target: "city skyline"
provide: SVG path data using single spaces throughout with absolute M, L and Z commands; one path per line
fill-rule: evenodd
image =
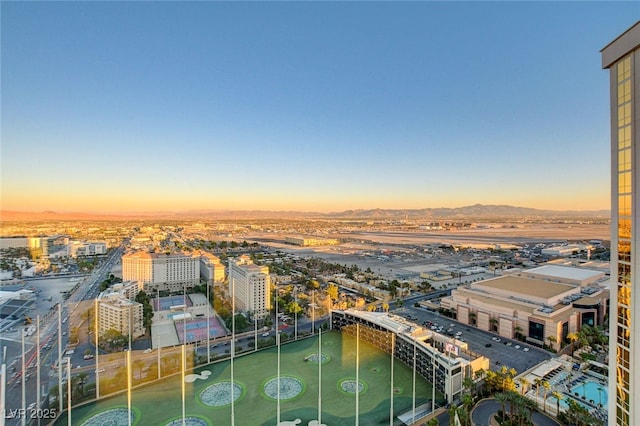
M 410 209 L 488 204 L 503 204 L 553 210 L 601 210 L 610 208 L 608 76 L 599 69 L 599 50 L 638 19 L 634 3 L 205 3 L 2 3 L 2 210 L 120 213 L 206 209 L 234 210 L 315 211 L 321 212 L 377 208 Z

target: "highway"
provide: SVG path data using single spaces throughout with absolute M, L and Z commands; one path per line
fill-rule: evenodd
M 8 378 L 5 405 L 5 422 L 7 426 L 26 424 L 46 424 L 59 409 L 49 410 L 45 403 L 49 388 L 58 384 L 57 366 L 61 361 L 68 342 L 68 332 L 74 327 L 79 327 L 83 321 L 82 312 L 87 305 L 79 302 L 90 300 L 97 296 L 100 284 L 107 276 L 122 254 L 124 247 L 119 247 L 111 252 L 90 275 L 83 280 L 60 306 L 61 323 L 59 328 L 56 313 L 45 324 L 43 320 L 40 329 L 40 404 L 36 401 L 38 385 L 37 374 L 37 361 L 38 351 L 36 350 L 37 334 L 25 338 L 25 367 L 23 379 L 21 348 L 21 328 L 10 337 L 4 336 L 4 344 L 11 347 L 10 353 L 17 353 L 17 356 L 10 357 L 7 361 Z M 72 367 L 84 365 L 89 370 L 89 365 L 83 358 L 83 354 L 77 351 L 70 357 Z M 23 400 L 23 382 L 24 384 L 24 405 Z

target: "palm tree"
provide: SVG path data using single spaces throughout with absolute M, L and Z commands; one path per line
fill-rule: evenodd
M 528 410 L 528 415 L 527 420 L 530 421 L 533 414 L 533 412 L 538 406 L 537 402 L 532 400 L 532 399 L 522 396 L 521 397 L 522 403 L 524 407 Z
M 518 380 L 521 386 L 521 394 L 524 395 L 525 393 L 525 388 L 526 386 L 531 384 L 531 382 L 525 377 L 523 376 L 518 379 Z
M 427 423 L 427 426 L 439 426 L 439 422 L 437 418 L 436 417 L 432 417 Z
M 534 383 L 536 387 L 536 403 L 538 403 L 538 401 L 539 389 L 542 382 L 542 379 L 540 378 L 535 378 L 534 381 Z
M 462 384 L 463 388 L 467 390 L 470 394 L 472 396 L 476 395 L 475 394 L 476 383 L 475 382 L 472 378 L 471 376 L 466 376 L 463 380 Z
M 510 420 L 513 421 L 514 417 L 514 411 L 516 411 L 516 407 L 520 407 L 520 395 L 516 392 L 509 390 L 507 393 L 508 396 L 508 400 L 510 404 Z
M 515 334 L 517 339 L 521 339 L 522 337 L 522 333 L 523 329 L 521 327 L 517 326 L 514 328 Z
M 547 340 L 549 341 L 549 345 L 553 350 L 553 342 L 554 344 L 557 340 L 555 336 L 550 335 L 550 336 L 547 337 Z
M 560 400 L 564 399 L 564 396 L 559 391 L 555 390 L 551 392 L 551 394 L 556 400 L 556 417 L 560 412 Z
M 494 395 L 494 398 L 500 403 L 502 408 L 501 407 L 502 416 L 501 421 L 505 421 L 505 405 L 507 401 L 508 403 L 508 395 L 504 392 L 499 392 Z
M 578 333 L 572 332 L 567 335 L 567 339 L 571 342 L 571 355 L 573 358 L 575 346 L 575 342 L 579 339 Z
M 477 315 L 475 312 L 470 312 L 469 315 L 470 324 L 472 325 L 476 325 L 476 321 Z
M 525 424 L 525 420 L 528 420 L 528 415 L 529 411 L 526 406 L 522 405 L 519 405 L 517 409 L 517 413 L 519 421 L 519 425 L 522 426 Z
M 456 423 L 455 419 L 458 411 L 458 407 L 454 404 L 453 403 L 449 409 L 449 426 L 454 426 L 457 424 Z
M 466 393 L 462 395 L 462 399 L 463 405 L 467 411 L 470 411 L 470 409 L 473 405 L 473 399 L 472 395 Z
M 499 321 L 495 318 L 491 318 L 489 321 L 491 326 L 491 331 L 497 331 L 497 325 Z
M 550 390 L 551 386 L 551 384 L 547 381 L 542 381 L 543 391 L 544 389 L 543 402 L 543 411 L 546 412 L 546 402 L 548 395 L 548 391 Z

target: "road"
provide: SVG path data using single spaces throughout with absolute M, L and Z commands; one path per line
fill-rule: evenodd
M 472 411 L 472 420 L 474 425 L 481 426 L 487 426 L 491 424 L 490 420 L 492 416 L 502 409 L 501 403 L 500 403 L 494 399 L 490 399 L 479 402 Z M 559 426 L 559 423 L 547 416 L 537 411 L 535 411 L 532 416 L 532 420 L 536 426 Z M 509 411 L 509 405 L 507 402 L 506 406 L 506 410 Z
M 5 404 L 5 414 L 9 417 L 14 416 L 5 420 L 7 426 L 20 425 L 23 421 L 22 417 L 35 413 L 44 414 L 27 408 L 34 403 L 34 409 L 41 408 L 46 409 L 44 402 L 51 386 L 58 384 L 57 366 L 62 360 L 62 355 L 67 347 L 69 330 L 74 327 L 80 327 L 83 321 L 81 311 L 82 301 L 92 299 L 97 295 L 99 285 L 110 272 L 114 264 L 121 256 L 124 248 L 120 247 L 111 252 L 92 273 L 76 286 L 69 298 L 60 305 L 61 321 L 60 327 L 57 320 L 57 314 L 52 315 L 47 322 L 42 320 L 40 330 L 40 385 L 41 405 L 36 402 L 38 385 L 37 380 L 37 365 L 36 335 L 29 336 L 25 343 L 25 368 L 23 381 L 21 349 L 21 328 L 11 336 L 3 336 L 9 353 L 18 354 L 8 358 L 7 365 L 9 371 Z M 91 371 L 90 362 L 83 360 L 83 353 L 76 352 L 70 357 L 72 366 L 79 366 Z M 25 399 L 23 404 L 22 392 L 23 382 Z M 41 419 L 45 424 L 47 419 Z M 32 419 L 33 424 L 38 423 Z M 58 347 L 62 348 L 59 353 Z

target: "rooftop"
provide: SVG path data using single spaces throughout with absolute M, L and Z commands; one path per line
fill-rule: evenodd
M 587 280 L 595 278 L 604 277 L 602 272 L 592 270 L 573 267 L 554 265 L 545 265 L 540 267 L 531 269 L 524 271 L 525 274 L 534 274 L 540 276 L 547 276 L 551 278 L 566 279 L 581 281 Z
M 512 292 L 515 297 L 523 296 L 526 298 L 527 296 L 548 299 L 553 298 L 572 290 L 576 290 L 575 286 L 553 282 L 545 280 L 508 275 L 472 284 L 471 288 L 480 290 L 485 289 L 490 292 L 491 289 L 506 291 Z

